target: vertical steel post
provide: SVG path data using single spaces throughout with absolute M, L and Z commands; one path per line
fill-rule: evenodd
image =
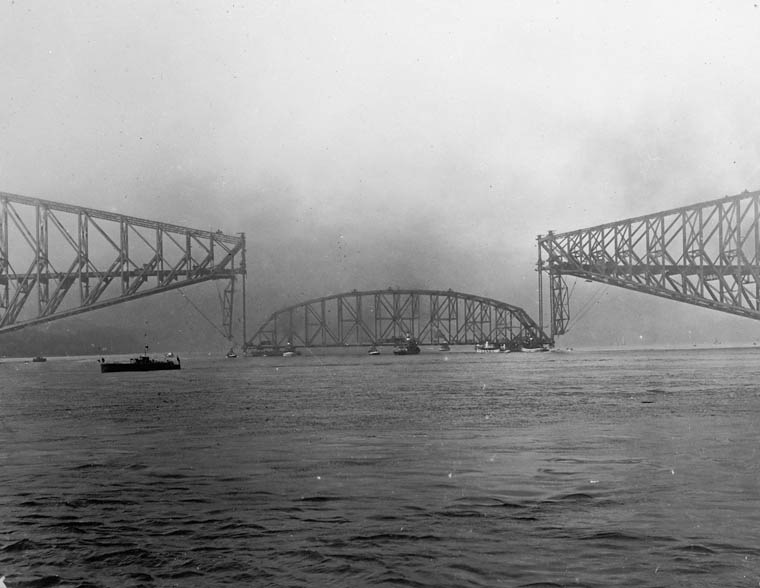
M 355 339 L 358 344 L 361 334 L 360 327 L 360 323 L 364 323 L 364 319 L 362 309 L 362 297 L 360 294 L 356 294 L 355 299 L 355 310 L 356 316 L 355 335 Z
M 42 315 L 49 301 L 49 283 L 48 276 L 49 272 L 48 255 L 48 209 L 39 204 L 35 207 L 37 224 L 36 231 L 36 276 L 38 296 L 38 315 Z
M 186 277 L 189 278 L 191 277 L 193 268 L 192 267 L 192 260 L 191 247 L 192 243 L 190 234 L 188 233 L 186 236 L 185 261 Z
M 374 324 L 375 333 L 374 331 L 374 339 L 378 342 L 382 334 L 381 319 L 380 315 L 381 311 L 380 294 L 374 294 L 374 306 L 373 310 Z
M 759 262 L 760 264 L 760 206 L 758 197 L 756 195 L 753 199 L 753 222 L 752 224 L 754 236 L 753 250 L 753 254 L 751 262 L 756 269 Z M 756 304 L 755 309 L 760 311 L 760 279 L 757 278 L 757 274 L 755 274 L 755 288 L 754 295 Z
M 410 302 L 411 310 L 411 336 L 415 338 L 419 335 L 419 295 L 415 293 L 412 293 Z
M 123 218 L 120 222 L 120 251 L 119 253 L 121 278 L 122 294 L 124 294 L 128 291 L 129 285 L 129 269 L 128 236 L 128 222 Z
M 157 275 L 157 285 L 162 285 L 164 280 L 165 272 L 165 260 L 163 248 L 163 232 L 161 228 L 157 226 L 156 231 L 156 255 L 158 256 L 158 260 L 156 269 Z
M 89 284 L 89 253 L 88 224 L 88 218 L 85 213 L 79 211 L 78 218 L 78 237 L 79 271 L 80 304 L 84 304 L 84 301 L 88 298 L 90 293 Z
M 537 236 L 538 249 L 537 274 L 538 276 L 538 317 L 539 327 L 542 332 L 544 331 L 543 308 L 544 303 L 543 298 L 543 272 L 542 247 L 541 234 Z
M 343 297 L 339 296 L 336 301 L 337 303 L 337 328 L 338 340 L 342 343 L 344 342 L 343 335 Z
M 225 329 L 224 333 L 226 338 L 231 342 L 233 341 L 233 329 L 235 278 L 234 269 L 234 258 L 231 263 L 231 269 L 232 273 L 229 279 L 229 281 L 223 292 L 222 325 Z
M 242 241 L 240 268 L 242 275 L 242 337 L 244 344 L 247 340 L 246 331 L 247 318 L 246 313 L 247 300 L 246 295 L 246 281 L 247 277 L 246 254 L 246 250 L 245 233 L 240 232 L 240 236 Z
M 737 297 L 737 304 L 744 307 L 744 293 L 745 289 L 744 284 L 743 257 L 743 247 L 741 225 L 741 211 L 740 213 L 741 203 L 738 201 L 734 201 L 735 225 L 735 249 L 736 253 L 735 260 L 736 267 L 734 280 L 736 285 Z
M 6 198 L 0 198 L 0 293 L 0 308 L 7 309 L 9 302 L 9 283 L 10 281 L 9 272 L 8 227 L 8 212 L 7 208 L 8 202 Z
M 322 298 L 320 308 L 321 312 L 320 317 L 321 325 L 322 345 L 324 346 L 326 343 L 326 337 L 327 333 L 326 324 L 326 301 Z

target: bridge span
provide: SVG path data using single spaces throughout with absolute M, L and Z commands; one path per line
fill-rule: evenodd
M 410 334 L 422 344 L 475 344 L 489 339 L 511 347 L 553 344 L 555 337 L 568 331 L 571 303 L 566 278 L 571 276 L 760 320 L 760 190 L 563 233 L 550 232 L 538 236 L 538 275 L 539 319 L 537 324 L 522 308 L 497 300 L 450 290 L 395 289 L 347 292 L 309 300 L 274 312 L 248 340 L 246 336 L 245 304 L 241 304 L 244 348 L 252 348 L 264 341 L 277 345 L 339 347 L 389 343 Z M 211 280 L 227 281 L 222 300 L 222 324 L 228 339 L 233 340 L 233 305 L 238 277 L 242 283 L 242 298 L 245 302 L 245 234 L 229 235 L 35 198 L 0 192 L 0 334 Z M 548 335 L 544 329 L 544 280 L 548 275 L 550 312 Z
M 499 342 L 513 348 L 524 346 L 535 347 L 551 343 L 550 339 L 522 308 L 494 299 L 447 290 L 391 289 L 384 290 L 354 291 L 317 298 L 284 308 L 272 314 L 257 330 L 244 347 L 251 351 L 263 345 L 318 347 L 341 347 L 392 344 L 396 339 L 411 335 L 420 344 L 473 344 L 484 341 Z
M 740 194 L 564 233 L 549 232 L 538 236 L 539 304 L 539 323 L 543 326 L 543 279 L 546 274 L 549 280 L 550 330 L 552 337 L 566 333 L 570 317 L 570 296 L 565 277 L 572 276 L 754 319 L 760 319 L 760 191 L 746 192 Z
M 223 301 L 222 323 L 231 339 L 235 278 L 245 275 L 245 234 L 233 235 L 196 229 L 41 199 L 0 192 L 0 333 L 16 330 L 210 280 L 227 280 Z

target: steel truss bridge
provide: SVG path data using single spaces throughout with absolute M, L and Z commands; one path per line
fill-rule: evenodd
M 82 207 L 0 192 L 0 333 L 7 332 L 211 280 L 228 280 L 223 297 L 222 322 L 228 337 L 232 337 L 233 302 L 236 276 L 245 276 L 245 236 L 205 231 Z
M 565 277 L 574 276 L 750 318 L 760 319 L 760 192 L 745 192 L 741 194 L 565 233 L 538 235 L 539 307 L 539 323 L 543 326 L 543 276 L 548 274 L 550 307 L 550 330 L 552 337 L 566 333 L 570 317 L 570 299 Z
M 521 308 L 493 299 L 447 290 L 386 289 L 388 290 L 354 291 L 310 300 L 280 310 L 272 314 L 246 343 L 246 351 L 263 345 L 319 347 L 338 347 L 392 344 L 400 338 L 411 336 L 420 344 L 472 344 L 485 341 L 499 342 L 515 348 L 522 346 L 536 347 L 551 342 L 534 320 Z

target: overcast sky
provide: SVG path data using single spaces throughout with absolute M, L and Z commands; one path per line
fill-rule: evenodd
M 535 236 L 550 229 L 565 231 L 760 188 L 760 9 L 754 1 L 712 2 L 545 2 L 349 1 L 289 2 L 17 0 L 0 4 L 0 190 L 195 227 L 248 235 L 250 310 L 259 319 L 287 303 L 338 292 L 391 286 L 451 289 L 493 297 L 522 306 L 536 317 Z M 703 338 L 720 329 L 735 330 L 734 318 L 627 293 L 605 293 L 579 327 L 594 342 L 616 339 L 624 327 L 667 339 L 660 321 L 675 314 L 681 339 L 686 329 Z M 739 326 L 751 337 L 760 326 L 745 319 Z M 581 291 L 578 306 L 597 294 Z

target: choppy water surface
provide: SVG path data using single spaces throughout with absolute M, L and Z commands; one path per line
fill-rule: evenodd
M 0 572 L 9 588 L 60 586 L 720 586 L 758 586 L 760 577 L 760 349 L 486 355 L 430 352 L 415 357 L 363 356 L 184 360 L 182 371 L 147 374 L 100 374 L 94 359 L 0 364 Z

